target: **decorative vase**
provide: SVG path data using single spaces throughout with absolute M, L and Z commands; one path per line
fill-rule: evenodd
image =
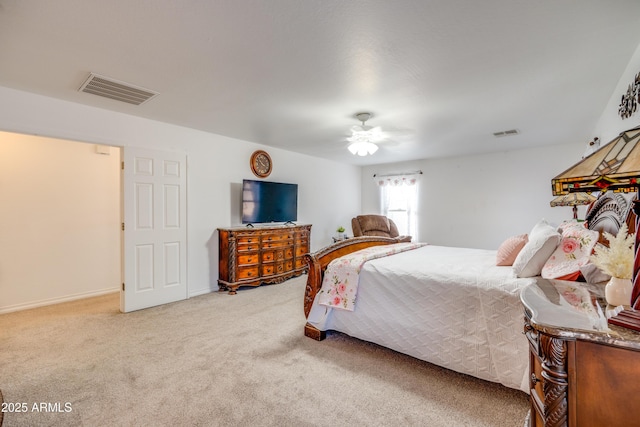
M 612 277 L 607 283 L 605 287 L 605 296 L 607 303 L 613 306 L 617 306 L 624 305 L 629 306 L 630 304 L 632 289 L 632 283 L 631 279 L 627 279 Z

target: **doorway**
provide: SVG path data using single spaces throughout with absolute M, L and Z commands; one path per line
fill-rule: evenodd
M 121 275 L 120 218 L 120 148 L 16 133 L 0 132 L 0 198 L 2 205 L 0 215 L 0 313 L 20 310 L 119 291 Z
M 124 312 L 154 306 L 187 298 L 186 265 L 186 158 L 184 154 L 129 147 L 117 147 L 6 132 L 0 132 L 0 199 L 4 205 L 0 212 L 0 268 L 0 313 L 16 311 L 120 291 L 120 310 Z M 127 158 L 131 167 L 123 169 Z M 124 230 L 125 220 L 129 222 L 128 230 Z

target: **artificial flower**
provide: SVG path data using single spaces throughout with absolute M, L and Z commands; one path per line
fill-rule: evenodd
M 604 231 L 603 236 L 609 241 L 609 248 L 599 243 L 594 249 L 594 254 L 590 256 L 591 262 L 609 276 L 626 279 L 631 279 L 633 275 L 634 257 L 634 244 L 635 234 L 628 234 L 627 224 L 623 224 L 616 236 Z

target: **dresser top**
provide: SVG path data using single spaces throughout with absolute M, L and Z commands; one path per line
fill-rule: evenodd
M 591 284 L 587 283 L 544 279 L 538 278 L 535 283 L 529 285 L 522 290 L 520 297 L 532 327 L 545 333 L 559 337 L 579 339 L 597 342 L 640 350 L 640 333 L 629 329 L 607 324 L 604 316 L 607 311 L 614 307 L 608 306 L 604 298 L 604 284 Z
M 299 228 L 308 228 L 312 226 L 309 224 L 264 224 L 266 225 L 258 224 L 253 225 L 255 226 L 250 226 L 246 225 L 229 227 L 225 228 L 218 228 L 218 230 L 232 231 L 236 232 L 241 231 L 250 231 L 273 230 L 283 230 Z

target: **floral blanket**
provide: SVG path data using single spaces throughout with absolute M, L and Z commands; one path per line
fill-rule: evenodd
M 321 288 L 318 294 L 318 304 L 330 307 L 354 311 L 360 272 L 366 261 L 402 252 L 418 248 L 426 245 L 426 243 L 398 243 L 390 245 L 372 247 L 357 251 L 334 260 L 330 262 L 326 269 Z

